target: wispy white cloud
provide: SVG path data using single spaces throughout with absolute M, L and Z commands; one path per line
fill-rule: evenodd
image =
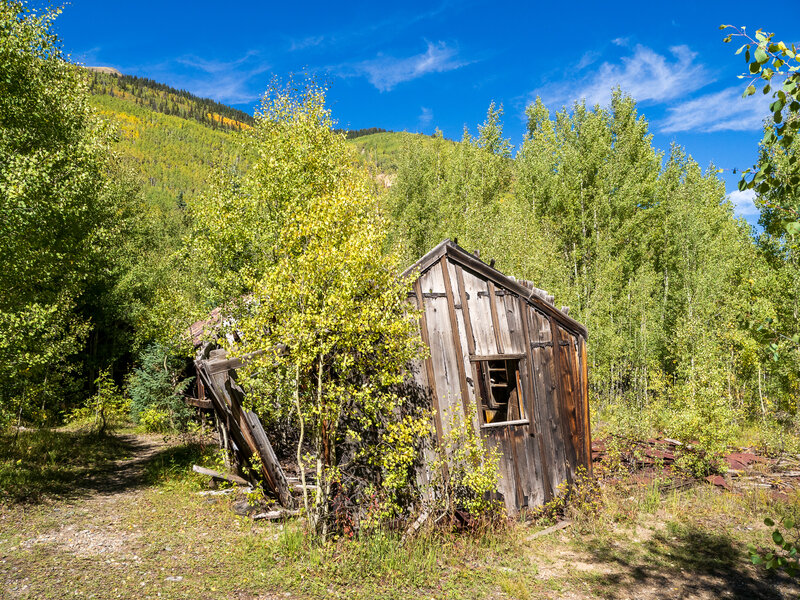
M 267 85 L 265 78 L 259 76 L 271 70 L 271 65 L 263 59 L 258 51 L 250 50 L 240 57 L 231 60 L 209 59 L 192 55 L 186 55 L 155 65 L 150 65 L 141 69 L 147 72 L 149 77 L 169 82 L 173 86 L 185 89 L 199 96 L 231 104 L 247 104 L 260 97 Z
M 289 40 L 289 51 L 292 52 L 320 46 L 326 43 L 330 39 L 324 35 L 317 35 L 315 36 L 308 36 L 301 39 L 293 39 Z
M 99 45 L 92 48 L 83 50 L 82 50 L 70 56 L 70 59 L 75 62 L 87 66 L 109 66 L 111 65 L 98 64 L 100 53 L 102 49 Z
M 697 54 L 684 45 L 676 46 L 669 49 L 671 57 L 657 52 L 643 45 L 636 45 L 631 55 L 622 57 L 616 62 L 605 62 L 591 69 L 588 73 L 571 81 L 558 83 L 536 91 L 533 95 L 539 95 L 549 104 L 569 104 L 574 101 L 585 99 L 588 105 L 604 105 L 609 102 L 614 88 L 619 87 L 639 102 L 655 102 L 660 103 L 685 96 L 710 82 L 710 78 L 704 67 L 695 61 Z M 577 71 L 584 71 L 593 63 L 588 63 L 582 58 Z M 625 41 L 619 38 L 612 43 L 619 45 Z
M 755 193 L 753 190 L 749 190 L 741 191 L 737 190 L 732 192 L 728 196 L 728 198 L 734 206 L 734 211 L 736 215 L 745 218 L 758 216 L 761 213 L 754 203 Z
M 598 51 L 594 51 L 590 50 L 590 51 L 585 52 L 576 66 L 576 69 L 580 71 L 594 63 L 602 57 L 602 53 Z
M 380 91 L 389 91 L 401 83 L 415 79 L 431 73 L 440 73 L 460 68 L 468 63 L 457 58 L 457 50 L 444 42 L 440 41 L 436 43 L 429 43 L 426 52 L 403 58 L 381 55 L 375 58 L 355 63 L 340 65 L 336 70 L 343 76 L 363 76 Z
M 252 58 L 257 57 L 259 53 L 254 50 L 249 50 L 243 57 L 229 61 L 223 61 L 216 59 L 209 60 L 192 55 L 188 55 L 178 58 L 177 62 L 192 68 L 210 73 L 229 72 L 238 68 L 248 62 Z
M 425 128 L 430 125 L 433 119 L 433 110 L 425 106 L 421 107 L 421 112 L 419 116 L 419 123 L 421 128 Z
M 758 130 L 762 128 L 764 119 L 769 114 L 768 105 L 772 100 L 771 96 L 758 95 L 747 98 L 742 98 L 743 87 L 733 87 L 717 92 L 707 94 L 681 103 L 667 109 L 668 115 L 660 124 L 660 130 L 665 133 L 672 133 L 685 131 L 704 132 Z
M 360 26 L 349 26 L 345 29 L 332 31 L 298 38 L 288 38 L 288 50 L 292 52 L 318 48 L 329 48 L 335 46 L 351 46 L 355 44 L 363 45 L 367 39 L 379 39 L 384 42 L 389 37 L 393 37 L 417 23 L 436 18 L 451 8 L 453 3 L 445 1 L 424 12 L 401 12 L 389 15 L 384 20 L 372 21 Z

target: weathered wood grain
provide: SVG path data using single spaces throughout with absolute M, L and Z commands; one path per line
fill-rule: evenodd
M 449 317 L 453 347 L 456 357 L 456 364 L 458 372 L 459 394 L 464 412 L 465 417 L 473 420 L 469 404 L 469 392 L 467 382 L 466 370 L 469 365 L 468 359 L 465 361 L 461 336 L 458 319 L 455 308 L 455 299 L 452 285 L 451 274 L 448 264 L 447 257 L 443 256 L 440 262 L 440 267 L 442 271 Z
M 471 401 L 483 398 L 487 407 L 500 408 L 504 406 L 498 391 L 504 389 L 504 376 L 499 370 L 489 371 L 489 360 L 497 370 L 505 363 L 510 391 L 503 422 L 485 423 L 481 403 L 474 403 L 478 410 L 469 414 L 488 448 L 496 448 L 501 454 L 498 493 L 504 500 L 509 514 L 516 514 L 521 508 L 538 506 L 554 497 L 565 483 L 574 481 L 576 467 L 582 464 L 590 468 L 590 439 L 586 370 L 586 330 L 581 324 L 557 309 L 546 299 L 449 242 L 445 242 L 429 253 L 410 270 L 419 269 L 414 298 L 425 314 L 420 327 L 431 354 L 425 376 L 417 375 L 418 381 L 426 380 L 439 399 L 436 411 L 442 429 L 438 439 L 449 430 L 449 417 L 456 411 L 468 411 Z

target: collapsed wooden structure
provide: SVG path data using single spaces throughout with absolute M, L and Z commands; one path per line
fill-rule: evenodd
M 461 410 L 489 446 L 501 451 L 499 494 L 510 514 L 541 505 L 558 495 L 562 484 L 574 482 L 580 467 L 591 473 L 592 465 L 587 383 L 586 328 L 553 305 L 553 297 L 525 282 L 506 276 L 447 239 L 410 267 L 403 275 L 415 277 L 410 301 L 421 309 L 420 337 L 430 350 L 429 358 L 410 366 L 417 389 L 429 397 L 433 408 L 437 442 L 441 443 L 448 434 L 453 413 Z M 199 352 L 195 361 L 197 397 L 191 403 L 215 411 L 223 447 L 236 455 L 241 466 L 249 460 L 260 466 L 261 473 L 243 472 L 250 480 L 261 479 L 286 509 L 295 506 L 288 483 L 258 416 L 244 408 L 244 391 L 236 382 L 235 369 L 242 365 L 241 359 L 228 359 L 224 351 L 201 341 L 220 320 L 219 310 L 206 321 L 195 323 L 190 330 Z
M 524 508 L 542 505 L 557 495 L 561 484 L 574 482 L 579 468 L 592 469 L 587 377 L 586 328 L 553 305 L 553 297 L 525 282 L 508 277 L 447 239 L 410 267 L 405 274 L 415 276 L 411 301 L 421 310 L 420 329 L 423 342 L 430 348 L 430 356 L 413 368 L 416 383 L 428 392 L 433 404 L 437 442 L 441 442 L 448 433 L 454 411 L 463 411 L 489 447 L 501 450 L 499 493 L 510 515 Z
M 285 508 L 294 508 L 294 502 L 286 477 L 259 419 L 255 413 L 244 408 L 244 392 L 235 379 L 235 369 L 242 366 L 241 359 L 227 359 L 225 350 L 213 349 L 211 345 L 205 345 L 198 354 L 195 363 L 197 378 L 197 394 L 199 402 L 208 402 L 215 412 L 221 437 L 221 444 L 226 451 L 231 451 L 243 463 L 249 460 L 260 467 L 260 473 L 248 475 L 260 478 Z

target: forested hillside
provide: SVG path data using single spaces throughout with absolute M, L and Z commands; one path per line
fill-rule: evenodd
M 747 422 L 783 422 L 796 412 L 799 389 L 797 355 L 788 339 L 797 332 L 798 275 L 794 245 L 778 227 L 755 238 L 746 221 L 736 218 L 713 165 L 703 169 L 682 149 L 674 145 L 666 156 L 653 147 L 647 121 L 637 113 L 634 100 L 617 93 L 608 108 L 576 106 L 555 113 L 538 101 L 527 108 L 528 132 L 515 157 L 502 135 L 501 112 L 492 106 L 477 138 L 466 134 L 461 143 L 407 141 L 388 203 L 395 226 L 395 241 L 408 262 L 447 236 L 497 262 L 497 267 L 549 290 L 589 330 L 591 400 L 596 415 L 629 432 L 644 435 L 658 429 L 717 448 L 730 441 L 732 432 Z M 781 349 L 777 362 L 768 344 L 774 338 Z
M 233 133 L 249 128 L 253 122 L 252 116 L 209 100 L 201 99 L 146 79 L 89 72 L 89 82 L 92 93 L 91 102 L 101 116 L 117 129 L 115 149 L 140 183 L 145 197 L 155 207 L 169 214 L 184 208 L 187 199 L 198 195 L 208 183 L 215 169 L 224 165 L 245 168 L 246 159 Z
M 714 167 L 701 168 L 678 146 L 665 155 L 653 147 L 646 120 L 637 113 L 634 99 L 617 94 L 607 108 L 578 105 L 555 113 L 539 101 L 527 108 L 528 132 L 517 150 L 502 135 L 502 110 L 491 104 L 486 121 L 458 142 L 432 136 L 368 129 L 342 132 L 356 159 L 391 185 L 380 200 L 389 219 L 390 247 L 399 251 L 398 269 L 409 264 L 447 236 L 495 261 L 499 269 L 550 290 L 590 331 L 591 401 L 601 419 L 644 432 L 661 428 L 720 447 L 738 427 L 751 423 L 787 424 L 796 412 L 799 390 L 797 354 L 786 340 L 797 333 L 798 282 L 795 247 L 766 210 L 766 232 L 756 237 L 744 221 L 736 219 Z M 93 71 L 81 71 L 97 118 L 116 132 L 111 146 L 128 195 L 129 233 L 119 240 L 120 253 L 106 273 L 114 282 L 101 294 L 103 308 L 87 309 L 96 327 L 90 374 L 106 362 L 120 379 L 137 351 L 153 341 L 173 341 L 191 316 L 203 315 L 221 300 L 202 291 L 203 273 L 192 272 L 185 238 L 213 216 L 198 211 L 204 196 L 239 187 L 254 161 L 253 116 L 150 80 Z

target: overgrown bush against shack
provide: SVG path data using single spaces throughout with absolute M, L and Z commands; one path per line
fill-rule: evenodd
M 325 107 L 325 90 L 309 82 L 297 88 L 291 83 L 268 92 L 256 117 L 256 125 L 245 141 L 260 158 L 245 177 L 224 173 L 220 184 L 190 207 L 196 226 L 186 250 L 207 278 L 203 283 L 209 302 L 221 301 L 228 316 L 220 339 L 230 357 L 250 357 L 237 375 L 248 405 L 266 425 L 290 418 L 298 430 L 296 459 L 302 481 L 303 503 L 313 528 L 323 536 L 355 519 L 397 515 L 407 507 L 413 476 L 413 446 L 425 438 L 429 421 L 396 390 L 405 378 L 405 365 L 425 352 L 417 332 L 415 313 L 406 302 L 411 283 L 399 277 L 396 256 L 384 252 L 387 231 L 370 178 L 358 165 L 343 136 L 332 131 L 330 113 Z M 362 501 L 367 497 L 380 499 L 368 506 Z

